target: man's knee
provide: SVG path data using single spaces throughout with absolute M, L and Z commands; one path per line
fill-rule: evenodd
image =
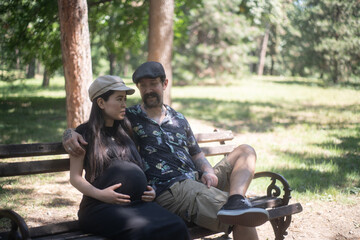
M 233 150 L 231 154 L 232 156 L 233 157 L 237 159 L 242 158 L 254 158 L 252 159 L 256 160 L 256 152 L 254 148 L 249 145 L 245 144 L 241 144 Z

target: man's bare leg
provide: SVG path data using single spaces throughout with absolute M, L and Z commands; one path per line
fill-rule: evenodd
M 233 168 L 230 178 L 230 184 L 229 197 L 227 202 L 220 210 L 217 215 L 220 221 L 227 224 L 232 224 L 238 227 L 242 226 L 253 227 L 260 225 L 266 222 L 269 216 L 267 211 L 265 209 L 257 208 L 252 208 L 250 202 L 245 197 L 246 192 L 253 178 L 255 170 L 256 156 L 255 150 L 248 145 L 241 145 L 228 155 L 227 160 Z M 256 229 L 245 231 L 251 236 L 255 238 L 248 238 L 250 239 L 256 239 Z
M 237 225 L 235 225 L 233 229 L 233 239 L 236 240 L 257 240 L 259 239 L 255 228 L 250 227 L 246 227 Z
M 239 194 L 244 196 L 253 178 L 255 170 L 256 156 L 256 152 L 251 146 L 243 144 L 234 149 L 227 157 L 227 161 L 233 166 L 233 170 L 230 177 L 230 188 L 229 195 Z

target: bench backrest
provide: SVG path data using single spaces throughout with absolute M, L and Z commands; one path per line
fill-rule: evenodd
M 12 158 L 15 161 L 6 161 L 0 163 L 0 177 L 4 177 L 13 176 L 46 173 L 66 171 L 69 170 L 69 159 L 68 155 L 64 149 L 61 142 L 57 142 L 53 143 L 18 144 L 0 145 L 0 159 Z M 202 133 L 194 134 L 202 150 L 206 156 L 210 156 L 223 155 L 227 154 L 233 150 L 235 146 L 225 144 L 225 141 L 231 141 L 234 137 L 232 131 L 216 131 L 209 133 Z M 208 143 L 218 143 L 215 145 L 205 145 Z M 27 159 L 24 157 L 37 157 L 34 159 Z M 17 158 L 21 158 L 21 161 L 17 161 Z M 48 159 L 50 155 L 52 159 Z

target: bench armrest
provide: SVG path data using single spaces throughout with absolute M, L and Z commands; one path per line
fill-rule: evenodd
M 8 239 L 20 239 L 29 240 L 30 238 L 29 229 L 23 218 L 18 214 L 15 211 L 7 209 L 0 209 L 0 218 L 6 218 L 10 220 L 11 224 L 11 228 L 10 232 L 6 233 L 9 235 Z
M 282 197 L 282 204 L 280 205 L 288 205 L 289 201 L 291 197 L 291 193 L 292 189 L 290 188 L 289 184 L 285 178 L 279 174 L 271 172 L 258 172 L 254 174 L 254 179 L 264 177 L 270 177 L 272 182 L 270 184 L 267 188 L 267 197 L 279 197 L 281 193 L 280 187 L 276 185 L 277 181 L 279 181 L 282 185 L 284 193 Z

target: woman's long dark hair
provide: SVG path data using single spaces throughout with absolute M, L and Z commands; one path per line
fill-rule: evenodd
M 144 170 L 144 164 L 139 154 L 133 141 L 129 136 L 133 136 L 132 133 L 131 125 L 127 118 L 119 121 L 115 121 L 113 126 L 114 132 L 113 136 L 107 136 L 105 128 L 105 123 L 103 111 L 97 104 L 97 99 L 101 97 L 104 101 L 108 101 L 109 97 L 115 92 L 111 90 L 94 99 L 88 123 L 90 132 L 87 132 L 85 137 L 88 142 L 88 146 L 86 152 L 87 162 L 85 162 L 85 169 L 91 172 L 87 172 L 90 182 L 91 182 L 102 173 L 104 169 L 114 157 L 126 161 L 134 162 Z

